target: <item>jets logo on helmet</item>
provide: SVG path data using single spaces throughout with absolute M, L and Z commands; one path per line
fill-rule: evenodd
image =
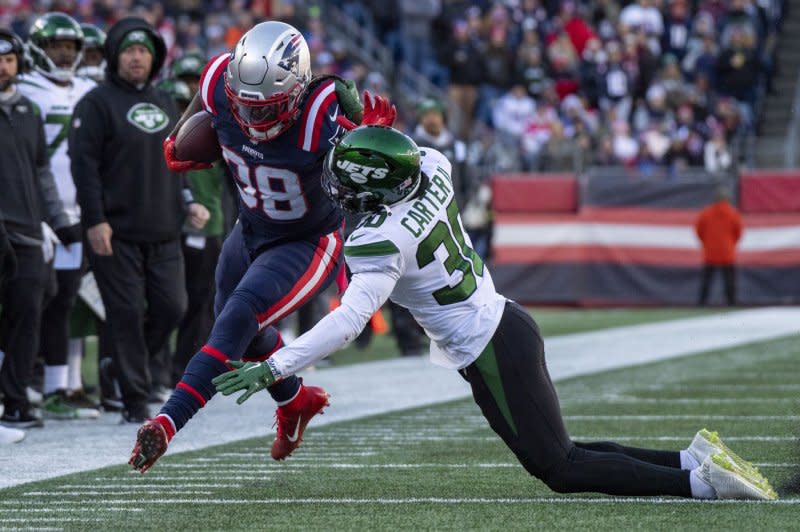
M 270 21 L 258 24 L 242 36 L 232 54 L 225 74 L 224 85 L 232 114 L 241 128 L 252 140 L 261 141 L 276 138 L 290 127 L 298 116 L 300 100 L 311 78 L 310 53 L 307 44 L 299 31 L 290 25 L 280 22 Z
M 421 181 L 420 152 L 413 140 L 399 131 L 386 126 L 362 126 L 347 132 L 327 155 L 323 168 L 322 185 L 328 196 L 350 212 L 362 213 L 373 212 L 384 206 L 392 206 L 411 198 L 419 190 Z
M 377 179 L 383 179 L 388 174 L 388 168 L 377 168 L 364 165 L 360 165 L 346 160 L 341 159 L 336 161 L 336 166 L 347 173 L 350 179 L 355 182 L 361 184 L 366 183 L 369 177 Z

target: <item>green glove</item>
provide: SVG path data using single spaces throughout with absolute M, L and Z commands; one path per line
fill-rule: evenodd
M 270 386 L 282 377 L 274 366 L 267 361 L 262 363 L 234 361 L 230 360 L 226 363 L 236 369 L 220 375 L 212 380 L 218 392 L 227 396 L 241 390 L 247 390 L 237 400 L 237 404 L 241 404 L 257 392 Z
M 363 116 L 364 107 L 360 100 L 356 84 L 351 80 L 344 80 L 336 79 L 335 84 L 335 91 L 344 116 L 357 124 L 361 123 Z

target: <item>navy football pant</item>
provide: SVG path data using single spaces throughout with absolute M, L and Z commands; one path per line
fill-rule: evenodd
M 272 325 L 292 313 L 333 281 L 342 262 L 342 237 L 340 231 L 303 240 L 297 240 L 268 247 L 253 257 L 244 243 L 241 224 L 237 224 L 223 245 L 216 272 L 215 322 L 206 345 L 190 360 L 182 377 L 171 397 L 161 412 L 170 416 L 179 430 L 216 392 L 210 380 L 229 369 L 224 362 L 229 359 L 264 360 L 283 345 L 279 333 Z M 300 387 L 297 377 L 289 377 L 268 389 L 277 402 L 290 400 Z
M 513 302 L 508 302 L 497 330 L 489 344 L 475 362 L 460 371 L 463 377 L 470 382 L 475 400 L 494 431 L 499 435 L 529 473 L 543 481 L 553 490 L 560 493 L 583 492 L 598 492 L 615 495 L 669 495 L 690 497 L 689 471 L 680 470 L 680 452 L 632 448 L 609 442 L 580 443 L 571 440 L 563 423 L 557 396 L 546 367 L 543 341 L 535 322 L 526 311 Z

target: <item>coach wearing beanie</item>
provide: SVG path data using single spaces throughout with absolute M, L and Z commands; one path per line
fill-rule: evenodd
M 188 210 L 192 220 L 207 218 L 207 210 L 191 200 L 179 177 L 169 173 L 162 155 L 162 142 L 179 117 L 171 97 L 150 84 L 165 62 L 166 50 L 162 37 L 143 19 L 132 17 L 120 20 L 108 32 L 105 48 L 107 63 L 106 80 L 86 95 L 76 106 L 69 135 L 69 154 L 89 247 L 88 254 L 106 310 L 107 328 L 124 405 L 123 420 L 138 424 L 148 417 L 147 400 L 151 390 L 150 357 L 162 351 L 170 333 L 178 324 L 185 309 L 184 268 L 180 242 L 181 229 Z

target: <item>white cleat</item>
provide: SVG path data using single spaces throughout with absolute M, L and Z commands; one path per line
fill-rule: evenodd
M 698 472 L 701 479 L 710 485 L 714 490 L 718 499 L 776 500 L 778 496 L 767 480 L 767 479 L 760 475 L 755 476 L 750 472 L 742 468 L 725 453 L 721 452 L 706 458 L 700 467 Z
M 706 459 L 719 453 L 726 453 L 730 459 L 733 460 L 740 469 L 747 471 L 754 476 L 762 476 L 759 470 L 750 462 L 740 457 L 724 444 L 718 433 L 704 428 L 697 432 L 691 444 L 687 450 L 694 458 L 698 464 L 703 464 Z
M 26 433 L 21 430 L 0 425 L 0 445 L 10 444 L 17 443 L 21 441 L 25 438 Z

